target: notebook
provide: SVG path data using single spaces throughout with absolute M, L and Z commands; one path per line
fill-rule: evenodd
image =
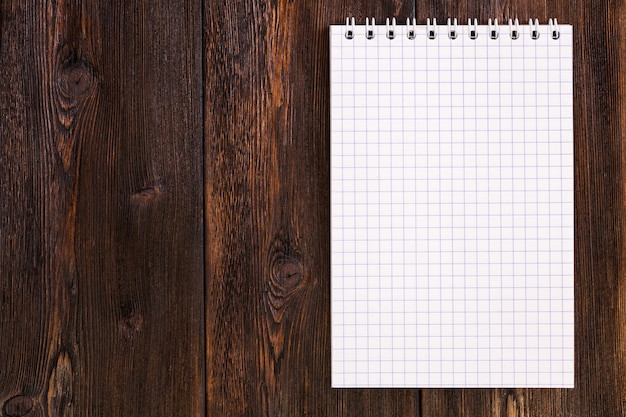
M 353 19 L 330 27 L 331 152 L 331 256 L 332 386 L 340 387 L 574 387 L 574 263 L 572 27 L 550 20 L 547 24 L 489 21 L 485 24 L 429 21 L 419 25 L 413 20 L 401 25 L 392 20 L 380 25 L 369 19 L 356 25 Z

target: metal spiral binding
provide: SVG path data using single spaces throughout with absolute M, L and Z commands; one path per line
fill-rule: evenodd
M 511 39 L 515 40 L 519 38 L 519 22 L 517 18 L 515 18 L 514 23 L 510 18 L 508 21 Z
M 489 34 L 490 38 L 494 40 L 498 38 L 499 37 L 498 24 L 498 19 L 494 19 L 494 22 L 492 26 L 492 19 L 489 19 L 488 23 L 489 29 Z
M 372 22 L 370 27 L 370 25 L 369 18 L 366 18 L 366 38 L 369 39 L 373 39 L 374 37 L 374 33 L 375 19 L 376 18 L 372 17 Z
M 532 19 L 529 20 L 529 25 L 531 28 L 531 38 L 534 40 L 538 39 L 540 35 L 539 30 L 539 24 L 538 19 L 535 19 L 534 24 L 533 23 Z
M 560 32 L 558 28 L 558 23 L 556 18 L 552 19 L 549 19 L 549 22 L 550 32 L 553 39 L 556 40 L 560 38 Z
M 437 22 L 435 18 L 432 19 L 428 18 L 426 22 L 426 35 L 428 39 L 433 40 L 437 38 Z M 500 32 L 497 18 L 488 20 L 488 35 L 490 39 L 495 40 L 499 38 Z M 417 31 L 417 23 L 415 18 L 407 18 L 406 22 L 407 30 L 406 34 L 408 39 L 413 40 L 418 36 Z M 514 20 L 508 19 L 509 33 L 510 39 L 517 40 L 520 36 L 519 21 L 516 17 Z M 446 23 L 449 38 L 453 40 L 458 38 L 458 27 L 456 18 L 452 19 L 448 18 Z M 396 39 L 396 20 L 395 17 L 391 19 L 386 18 L 386 37 L 391 40 Z M 560 39 L 560 32 L 557 19 L 555 18 L 548 21 L 549 31 L 549 36 L 554 40 Z M 539 19 L 530 19 L 528 24 L 530 29 L 530 35 L 531 39 L 536 40 L 540 38 L 539 23 Z M 345 37 L 349 40 L 353 39 L 355 35 L 355 17 L 346 18 L 346 26 Z M 365 35 L 367 39 L 373 39 L 375 35 L 375 18 L 372 17 L 370 22 L 370 18 L 366 18 L 365 27 Z M 467 25 L 469 29 L 468 35 L 470 39 L 478 39 L 478 23 L 476 18 L 472 19 L 468 19 Z
M 411 40 L 415 39 L 416 35 L 416 19 L 414 18 L 412 19 L 412 23 L 408 17 L 407 19 L 407 25 L 408 29 L 407 34 L 408 39 L 412 39 Z
M 478 26 L 476 17 L 474 19 L 472 24 L 471 19 L 468 19 L 468 26 L 471 26 L 472 28 L 469 33 L 470 40 L 471 39 L 477 39 L 478 35 L 478 33 L 477 26 Z
M 432 27 L 431 26 L 430 18 L 428 18 L 427 21 L 427 34 L 428 38 L 432 40 L 436 38 L 436 32 L 434 28 Z M 437 24 L 436 22 L 436 18 L 433 18 L 433 26 L 437 27 L 436 26 Z
M 395 16 L 392 20 L 391 27 L 390 26 L 390 22 L 388 17 L 386 20 L 386 24 L 387 30 L 386 35 L 388 39 L 394 39 L 395 37 L 395 33 L 396 21 Z
M 451 20 L 449 17 L 447 21 L 448 31 L 448 35 L 450 39 L 456 39 L 457 37 L 457 20 L 455 17 L 451 26 Z
M 355 18 L 353 17 L 350 19 L 348 16 L 346 19 L 346 28 L 345 37 L 350 40 L 354 38 L 354 34 Z

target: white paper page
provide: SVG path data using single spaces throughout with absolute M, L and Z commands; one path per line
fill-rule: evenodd
M 540 39 L 531 40 L 529 25 L 520 25 L 520 39 L 510 39 L 508 26 L 501 26 L 498 40 L 489 39 L 487 26 L 478 26 L 479 39 L 469 39 L 469 26 L 458 26 L 458 39 L 449 39 L 447 26 L 436 26 L 437 38 L 428 40 L 425 26 L 418 26 L 416 39 L 407 39 L 407 26 L 396 26 L 396 39 L 387 39 L 385 25 L 374 26 L 374 39 L 365 39 L 365 25 L 356 26 L 354 40 L 345 38 L 346 25 L 330 26 L 331 80 L 331 243 L 332 387 L 574 387 L 574 246 L 572 78 L 572 26 L 559 25 L 560 39 L 553 40 L 547 25 L 540 25 Z

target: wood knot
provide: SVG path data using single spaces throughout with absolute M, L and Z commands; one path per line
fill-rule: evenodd
M 301 283 L 303 274 L 302 273 L 302 266 L 300 261 L 292 257 L 282 256 L 274 260 L 272 265 L 271 278 L 272 282 L 277 289 L 284 293 L 288 293 L 295 288 Z
M 143 317 L 139 314 L 134 313 L 129 317 L 123 318 L 120 322 L 123 328 L 131 331 L 136 332 L 140 331 L 143 324 Z
M 274 310 L 279 310 L 283 309 L 288 300 L 295 295 L 303 285 L 303 267 L 298 255 L 294 250 L 291 240 L 284 232 L 278 235 L 271 244 L 269 251 L 269 274 L 268 285 L 270 300 L 270 304 Z
M 266 295 L 273 318 L 276 323 L 280 323 L 285 312 L 292 299 L 298 294 L 303 287 L 303 269 L 302 264 L 296 255 L 293 254 L 293 250 L 288 239 L 280 238 L 276 238 L 270 249 L 269 256 L 269 278 L 267 281 L 267 288 Z
M 91 87 L 93 82 L 93 77 L 91 69 L 87 66 L 85 62 L 80 62 L 75 65 L 64 68 L 63 67 L 61 79 L 66 91 L 71 95 L 78 97 L 84 96 Z
M 55 72 L 54 87 L 58 120 L 64 128 L 69 130 L 73 125 L 75 117 L 79 110 L 82 101 L 90 95 L 97 83 L 97 79 L 93 66 L 85 58 L 77 56 L 76 52 L 65 46 L 60 49 L 59 54 L 57 67 Z
M 72 62 L 61 67 L 58 72 L 56 81 L 58 97 L 62 110 L 70 111 L 77 106 L 81 99 L 88 95 L 95 81 L 92 68 L 87 62 L 83 61 Z
M 118 328 L 121 336 L 125 339 L 130 340 L 134 338 L 141 330 L 143 325 L 143 316 L 138 312 L 128 305 L 124 305 L 122 308 L 122 317 L 118 324 Z
M 293 324 L 299 322 L 302 312 L 300 308 L 302 299 L 306 294 L 307 275 L 303 273 L 303 266 L 297 251 L 297 245 L 293 240 L 288 232 L 281 230 L 273 240 L 268 252 L 268 277 L 265 284 L 264 299 L 264 305 L 268 335 L 274 361 L 274 374 L 279 374 L 280 366 Z
M 131 194 L 131 201 L 136 204 L 145 204 L 159 197 L 162 193 L 161 188 L 158 184 L 153 186 L 145 187 L 138 190 Z
M 9 399 L 4 403 L 3 410 L 5 416 L 12 417 L 18 417 L 25 416 L 30 413 L 33 408 L 33 400 L 29 397 L 21 395 L 17 395 Z
M 96 79 L 94 70 L 91 64 L 84 59 L 71 55 L 68 59 L 64 60 L 59 69 L 56 77 L 57 85 L 62 96 L 69 100 L 77 100 L 86 96 L 96 83 Z

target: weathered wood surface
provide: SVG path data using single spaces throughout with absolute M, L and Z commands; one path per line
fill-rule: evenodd
M 626 58 L 624 3 L 568 1 L 415 2 L 397 1 L 178 1 L 116 2 L 66 0 L 37 2 L 0 2 L 0 404 L 4 416 L 179 415 L 214 416 L 626 416 L 626 339 L 625 164 L 626 86 L 621 66 Z M 344 22 L 346 16 L 386 18 L 479 18 L 556 18 L 574 26 L 576 233 L 576 388 L 571 390 L 524 389 L 418 390 L 339 390 L 330 388 L 329 103 L 328 25 Z
M 4 1 L 0 3 L 0 398 L 3 416 L 132 416 L 201 415 L 204 411 L 203 203 L 201 21 L 199 4 L 194 1 L 150 1 L 148 5 L 134 2 L 88 2 L 61 0 L 57 1 Z

